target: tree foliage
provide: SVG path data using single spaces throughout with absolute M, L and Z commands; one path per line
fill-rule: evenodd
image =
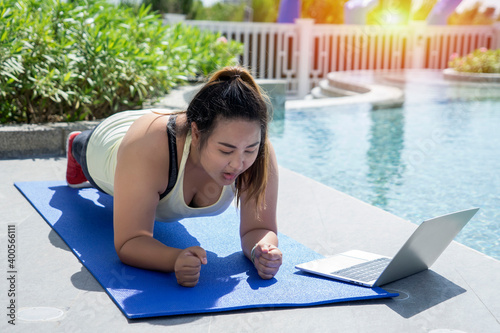
M 342 24 L 344 21 L 344 4 L 349 0 L 340 0 L 336 1 L 326 0 L 302 0 L 302 18 L 311 18 L 315 20 L 315 23 L 322 24 Z
M 456 53 L 451 55 L 449 63 L 449 67 L 454 69 L 459 72 L 472 73 L 481 73 L 500 74 L 500 49 L 494 50 L 489 50 L 483 47 L 473 51 L 469 54 L 463 57 L 459 57 Z
M 495 15 L 495 8 L 491 7 L 481 11 L 482 4 L 481 2 L 477 2 L 472 7 L 464 9 L 461 13 L 455 12 L 448 17 L 448 25 L 489 25 L 495 23 L 496 21 L 500 21 L 500 15 Z
M 241 53 L 243 47 L 235 42 L 220 42 L 217 34 L 201 31 L 194 27 L 180 25 L 163 26 L 160 18 L 144 5 L 135 9 L 131 7 L 117 7 L 102 0 L 80 0 L 69 3 L 53 0 L 0 0 L 0 123 L 33 123 L 51 121 L 71 121 L 102 118 L 120 110 L 140 108 L 148 100 L 162 96 L 175 86 L 186 82 L 187 78 L 206 75 L 218 68 L 235 62 L 235 56 Z

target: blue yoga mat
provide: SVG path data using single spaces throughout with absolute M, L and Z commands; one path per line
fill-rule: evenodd
M 294 268 L 296 264 L 323 257 L 317 253 L 283 234 L 279 234 L 280 248 L 284 254 L 283 265 L 275 278 L 268 280 L 260 279 L 251 263 L 243 254 L 240 247 L 238 211 L 232 206 L 220 216 L 188 219 L 172 223 L 155 222 L 154 237 L 170 246 L 182 248 L 199 245 L 207 251 L 208 264 L 202 267 L 199 283 L 194 289 L 178 286 L 174 274 L 144 270 L 125 265 L 120 262 L 114 248 L 112 218 L 112 197 L 93 189 L 71 189 L 62 181 L 46 182 L 19 182 L 14 184 L 49 224 L 61 237 L 81 262 L 99 282 L 128 319 L 137 318 L 226 311 L 239 309 L 307 306 L 348 301 L 384 298 L 398 296 L 379 288 L 371 289 L 339 282 L 302 273 Z

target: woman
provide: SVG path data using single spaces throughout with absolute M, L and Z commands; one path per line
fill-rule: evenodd
M 178 283 L 187 287 L 194 287 L 199 279 L 201 265 L 207 264 L 206 251 L 198 246 L 181 249 L 170 247 L 153 238 L 154 221 L 176 221 L 182 218 L 220 214 L 229 206 L 235 196 L 240 207 L 240 232 L 242 251 L 254 264 L 260 277 L 270 280 L 277 272 L 282 262 L 282 254 L 278 247 L 276 212 L 278 184 L 278 171 L 275 153 L 267 137 L 268 111 L 263 95 L 248 71 L 239 67 L 229 67 L 216 72 L 196 95 L 185 112 L 166 115 L 150 110 L 120 112 L 106 119 L 92 131 L 70 133 L 68 140 L 68 157 L 67 182 L 71 187 L 82 187 L 89 182 L 98 189 L 114 196 L 114 240 L 117 253 L 123 263 L 141 268 L 175 273 Z

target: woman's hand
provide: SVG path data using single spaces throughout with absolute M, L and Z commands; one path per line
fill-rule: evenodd
M 260 277 L 264 279 L 270 279 L 274 277 L 278 271 L 282 263 L 282 253 L 275 245 L 269 244 L 257 244 L 253 252 L 253 261 L 256 268 Z
M 193 246 L 195 247 L 190 247 L 182 251 L 179 255 L 176 260 L 174 269 L 178 284 L 185 287 L 194 287 L 198 282 L 200 276 L 201 264 L 207 264 L 206 251 L 202 248 L 198 246 Z

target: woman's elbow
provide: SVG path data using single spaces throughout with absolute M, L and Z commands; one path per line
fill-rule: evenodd
M 114 244 L 115 246 L 115 250 L 118 257 L 122 263 L 127 264 L 127 256 L 125 252 L 126 252 L 124 248 L 127 241 L 119 241 L 115 240 Z

